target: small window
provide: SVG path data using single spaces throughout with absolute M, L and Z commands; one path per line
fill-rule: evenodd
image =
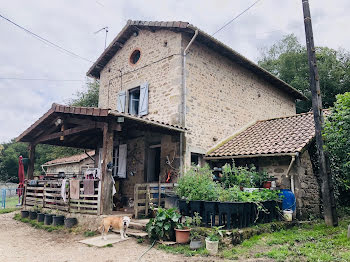
M 194 165 L 200 167 L 201 165 L 202 155 L 195 153 L 191 153 L 191 165 Z
M 139 60 L 141 55 L 140 50 L 137 50 L 133 51 L 133 52 L 130 57 L 130 63 L 132 64 L 136 64 Z
M 140 88 L 139 87 L 129 90 L 129 106 L 128 110 L 129 114 L 136 115 L 138 115 L 139 111 L 140 92 Z

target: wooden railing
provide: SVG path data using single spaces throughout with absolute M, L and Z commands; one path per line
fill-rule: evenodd
M 24 199 L 24 206 L 35 206 L 45 208 L 73 213 L 99 214 L 99 199 L 100 201 L 99 192 L 99 180 L 94 180 L 95 193 L 91 195 L 84 194 L 83 182 L 80 182 L 80 190 L 79 199 L 74 199 L 70 198 L 69 187 L 65 189 L 66 191 L 66 201 L 62 200 L 61 191 L 62 179 L 54 181 L 50 180 L 38 180 L 36 185 L 32 185 L 26 184 L 25 188 Z
M 165 199 L 165 194 L 173 192 L 174 187 L 174 183 L 146 183 L 142 184 L 136 184 L 134 188 L 134 210 L 135 218 L 139 218 L 140 215 L 148 216 L 151 205 L 155 207 L 164 207 Z

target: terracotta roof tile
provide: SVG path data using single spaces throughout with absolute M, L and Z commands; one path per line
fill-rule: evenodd
M 78 154 L 66 157 L 55 159 L 47 162 L 42 166 L 50 165 L 54 165 L 68 163 L 74 163 L 79 162 L 89 157 L 84 153 L 81 154 Z M 95 155 L 95 151 L 94 150 L 92 151 L 87 152 L 90 156 L 94 156 Z
M 230 139 L 219 146 L 211 150 L 207 155 L 207 157 L 230 157 L 248 155 L 287 153 L 293 153 L 300 152 L 313 138 L 315 134 L 313 114 L 311 113 L 305 113 L 292 116 L 259 121 L 249 127 L 240 133 L 237 134 Z M 326 116 L 329 112 L 325 111 Z

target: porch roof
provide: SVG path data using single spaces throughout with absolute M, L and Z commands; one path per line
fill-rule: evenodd
M 35 144 L 39 143 L 72 147 L 91 149 L 95 149 L 99 142 L 102 141 L 102 130 L 107 125 L 115 131 L 133 130 L 137 129 L 143 131 L 155 131 L 161 133 L 167 133 L 172 134 L 186 131 L 187 129 L 177 125 L 174 125 L 144 117 L 140 117 L 118 112 L 113 110 L 89 107 L 79 107 L 60 105 L 54 103 L 50 109 L 41 117 L 21 134 L 16 139 L 17 142 L 29 142 Z

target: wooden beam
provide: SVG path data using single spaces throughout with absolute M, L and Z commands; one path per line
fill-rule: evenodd
M 82 125 L 95 124 L 96 122 L 96 121 L 91 120 L 87 119 L 85 119 L 69 117 L 69 118 L 66 119 L 65 122 L 66 123 L 78 125 Z M 98 122 L 99 123 L 104 123 L 102 122 Z
M 79 133 L 93 129 L 101 128 L 103 127 L 103 123 L 97 123 L 96 121 L 96 123 L 88 125 L 82 126 L 77 127 L 68 129 L 63 131 L 43 136 L 39 138 L 34 142 L 35 144 L 46 141 L 52 140 L 56 138 L 58 138 L 62 136 L 67 136 Z
M 105 122 L 103 130 L 103 141 L 101 171 L 101 185 L 100 210 L 100 214 L 111 214 L 112 210 L 112 185 L 113 187 L 112 178 L 112 172 L 107 170 L 107 164 L 113 160 L 113 147 L 114 133 L 109 124 Z
M 27 179 L 30 180 L 34 178 L 34 172 L 35 154 L 35 149 L 36 145 L 32 143 L 30 143 L 28 148 L 29 152 L 29 162 L 27 170 Z

